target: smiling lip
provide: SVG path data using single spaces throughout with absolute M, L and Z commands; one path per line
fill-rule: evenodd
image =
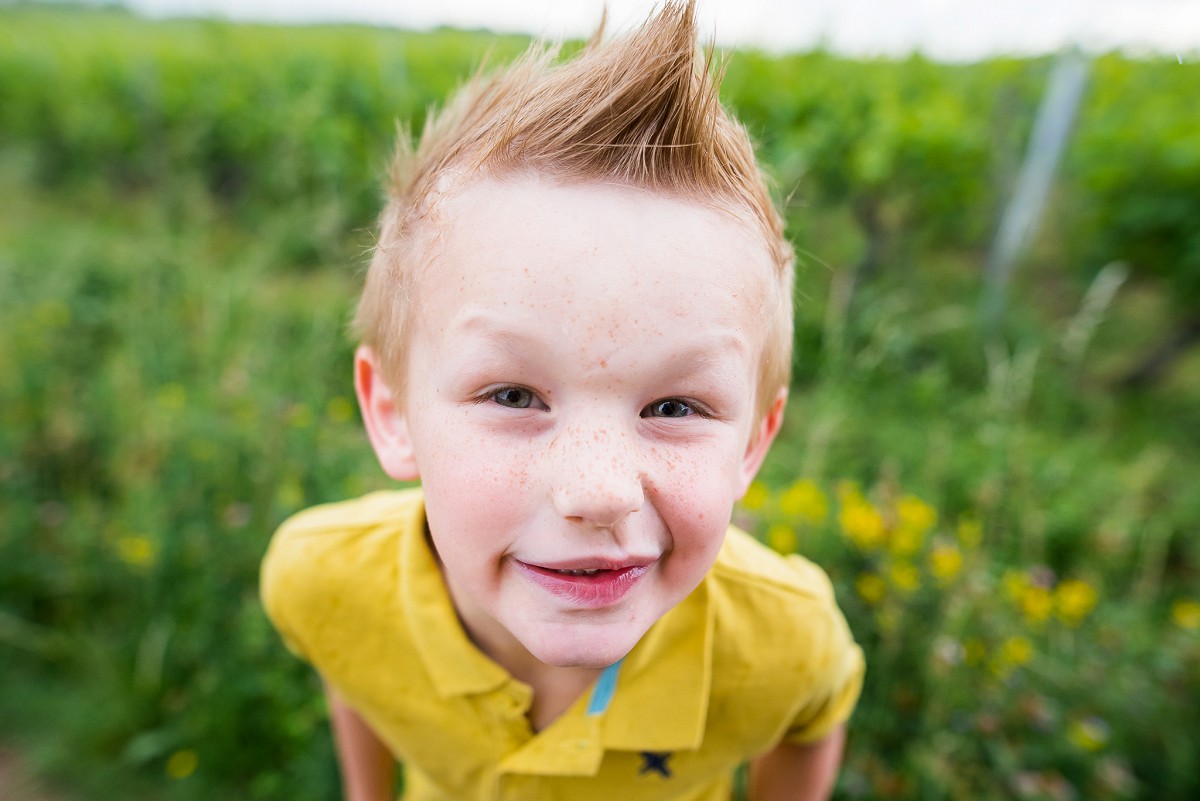
M 559 598 L 575 605 L 588 608 L 601 608 L 618 603 L 650 568 L 653 562 L 606 567 L 575 565 L 560 567 L 549 567 L 515 560 L 515 563 L 532 582 Z

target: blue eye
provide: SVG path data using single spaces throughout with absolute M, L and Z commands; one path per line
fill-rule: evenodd
M 509 408 L 522 409 L 529 408 L 534 402 L 534 394 L 527 389 L 519 387 L 506 387 L 491 393 L 490 397 L 498 404 Z
M 642 413 L 643 417 L 683 418 L 697 413 L 690 405 L 679 399 L 670 398 L 657 401 L 646 407 Z

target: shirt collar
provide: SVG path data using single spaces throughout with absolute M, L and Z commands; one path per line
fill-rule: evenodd
M 500 762 L 500 772 L 517 774 L 594 776 L 598 772 L 606 750 L 661 752 L 698 749 L 703 740 L 711 682 L 711 642 L 713 619 L 706 582 L 657 622 L 624 660 L 617 677 L 615 693 L 606 711 L 597 715 L 586 714 L 594 687 L 585 692 L 565 714 Z
M 484 654 L 470 641 L 457 616 L 432 549 L 426 539 L 424 502 L 413 505 L 412 519 L 404 522 L 398 557 L 399 597 L 408 628 L 420 658 L 438 695 L 443 697 L 495 691 L 512 679 L 507 672 Z
M 608 749 L 642 751 L 669 751 L 697 749 L 702 743 L 708 711 L 712 674 L 712 650 L 713 616 L 707 579 L 683 601 L 656 622 L 624 660 L 610 707 L 602 717 L 602 740 Z

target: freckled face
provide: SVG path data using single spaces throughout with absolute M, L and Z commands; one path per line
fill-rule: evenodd
M 551 666 L 601 667 L 625 656 L 650 625 L 697 587 L 716 557 L 734 504 L 756 471 L 762 453 L 752 448 L 756 387 L 765 327 L 761 315 L 772 263 L 748 223 L 700 205 L 606 184 L 560 185 L 525 176 L 507 182 L 475 181 L 444 204 L 446 227 L 418 281 L 415 325 L 409 351 L 404 415 L 426 498 L 429 529 L 459 614 L 475 640 L 493 656 L 524 652 Z

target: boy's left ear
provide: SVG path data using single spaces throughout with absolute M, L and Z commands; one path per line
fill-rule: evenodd
M 779 390 L 769 409 L 759 422 L 748 443 L 743 459 L 739 480 L 738 497 L 744 494 L 756 475 L 770 447 L 780 430 L 788 396 L 788 389 L 784 387 Z

